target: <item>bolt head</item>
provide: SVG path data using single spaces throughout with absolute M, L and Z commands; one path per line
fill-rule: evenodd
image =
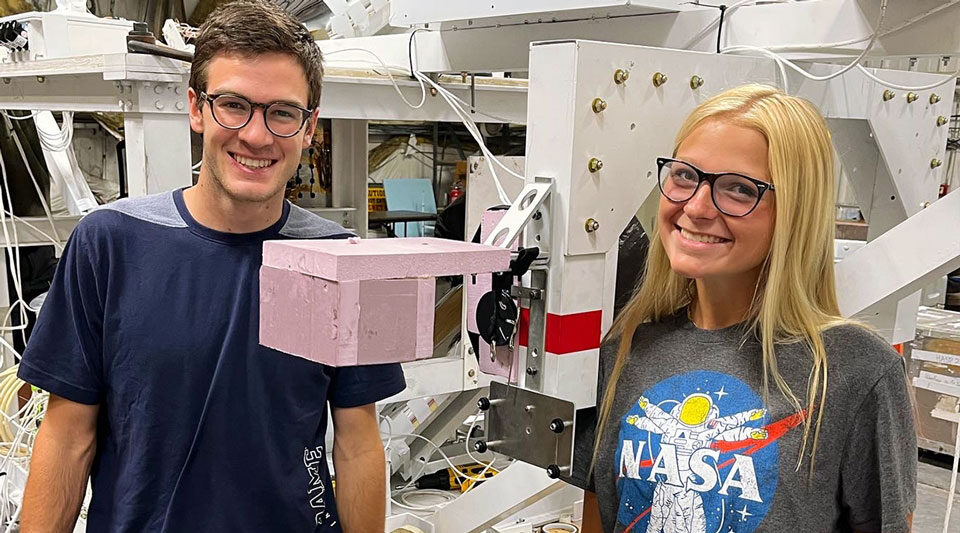
M 929 101 L 931 105 L 935 104 L 939 102 L 940 102 L 941 98 L 938 94 L 934 93 L 930 95 Z
M 883 92 L 882 97 L 883 101 L 888 101 L 894 98 L 895 97 L 895 93 L 891 90 L 888 89 Z
M 933 169 L 937 168 L 942 165 L 942 161 L 936 158 L 935 158 L 931 160 L 930 165 L 931 169 Z
M 616 84 L 623 84 L 629 77 L 629 71 L 622 69 L 617 69 L 614 74 L 614 80 Z
M 588 170 L 591 172 L 597 172 L 603 168 L 603 162 L 599 159 L 594 157 L 589 160 L 588 165 Z
M 526 373 L 531 376 L 537 375 L 538 371 L 536 368 L 532 367 L 529 367 L 526 369 Z
M 666 83 L 668 79 L 667 75 L 660 72 L 656 72 L 653 76 L 652 82 L 655 87 L 659 87 Z
M 598 221 L 590 217 L 585 223 L 585 229 L 588 233 L 592 233 L 597 231 L 600 227 Z
M 599 113 L 607 108 L 607 103 L 603 99 L 598 97 L 593 100 L 591 105 L 592 109 L 595 113 Z
M 919 95 L 913 92 L 908 92 L 906 96 L 906 99 L 908 103 L 912 103 L 918 99 Z
M 944 116 L 938 116 L 936 123 L 938 127 L 940 127 L 944 125 L 948 122 L 948 119 Z
M 469 369 L 467 375 L 468 373 L 468 377 L 473 377 L 476 375 L 476 371 L 473 369 Z
M 694 75 L 690 80 L 690 86 L 692 90 L 696 90 L 704 84 L 704 81 L 702 77 Z

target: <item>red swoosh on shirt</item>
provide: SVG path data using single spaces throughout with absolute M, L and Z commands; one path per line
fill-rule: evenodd
M 711 444 L 711 448 L 716 449 L 723 453 L 728 453 L 737 451 L 747 448 L 743 455 L 750 455 L 774 442 L 785 434 L 791 429 L 802 424 L 808 410 L 803 411 L 767 425 L 762 428 L 768 431 L 767 439 L 757 440 L 752 439 L 737 441 L 716 441 Z M 651 506 L 642 512 L 625 528 L 624 533 L 629 533 L 638 522 L 652 510 Z M 654 460 L 645 460 L 640 463 L 640 467 L 652 467 Z M 718 469 L 728 466 L 736 459 L 730 459 L 718 465 Z

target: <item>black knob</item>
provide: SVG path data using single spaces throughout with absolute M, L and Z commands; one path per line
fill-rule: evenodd
M 483 411 L 488 411 L 491 406 L 490 400 L 486 397 L 482 397 L 478 399 L 477 404 L 479 409 Z
M 480 453 L 484 453 L 487 451 L 488 447 L 486 442 L 481 440 L 474 442 L 474 448 L 476 452 Z
M 537 375 L 538 371 L 536 368 L 532 367 L 529 367 L 526 369 L 526 373 L 531 376 Z
M 556 418 L 550 422 L 549 427 L 551 431 L 558 434 L 563 432 L 565 425 L 562 419 Z
M 558 479 L 561 474 L 561 470 L 559 466 L 555 464 L 550 464 L 546 469 L 547 474 L 549 478 L 554 479 Z

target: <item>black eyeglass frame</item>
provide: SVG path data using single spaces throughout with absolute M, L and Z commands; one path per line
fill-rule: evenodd
M 718 211 L 728 216 L 735 217 L 741 217 L 749 215 L 759 204 L 767 190 L 775 191 L 774 185 L 736 172 L 708 173 L 685 161 L 676 159 L 659 157 L 656 159 L 658 170 L 658 187 L 664 198 L 674 203 L 683 203 L 688 201 L 694 197 L 702 184 L 705 180 L 711 187 L 711 199 Z M 715 181 L 721 177 L 731 175 L 746 179 L 758 187 L 758 192 L 755 204 L 746 212 L 740 215 L 736 215 L 728 213 L 723 209 L 719 205 L 714 194 L 715 188 Z M 663 185 L 660 178 L 664 166 L 669 163 L 680 163 L 689 167 L 697 173 L 698 178 L 698 182 L 689 197 L 683 200 L 675 200 L 669 197 L 663 189 Z
M 209 102 L 212 115 L 217 124 L 226 129 L 235 130 L 239 130 L 248 125 L 253 116 L 255 108 L 259 107 L 262 111 L 265 126 L 270 133 L 277 137 L 288 138 L 296 136 L 302 129 L 313 113 L 314 109 L 309 109 L 293 104 L 286 102 L 259 103 L 253 102 L 242 96 L 230 93 L 210 94 L 202 91 L 198 94 L 202 100 Z M 250 112 L 246 120 L 242 125 L 234 127 L 226 126 L 218 119 L 214 110 L 214 102 L 216 99 L 224 96 L 241 99 L 250 105 Z M 284 105 L 293 107 L 303 112 L 303 118 L 300 125 L 297 130 L 288 135 L 282 135 L 275 132 L 270 128 L 267 118 L 267 109 L 274 105 Z

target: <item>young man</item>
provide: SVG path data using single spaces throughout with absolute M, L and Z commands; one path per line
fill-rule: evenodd
M 305 28 L 273 5 L 240 0 L 212 13 L 198 38 L 189 91 L 191 129 L 203 135 L 203 161 L 197 186 L 149 197 L 118 201 L 86 216 L 72 236 L 20 367 L 20 377 L 52 394 L 36 443 L 22 511 L 22 532 L 68 531 L 73 528 L 89 474 L 94 488 L 87 521 L 89 531 L 310 531 L 383 532 L 385 468 L 374 403 L 405 388 L 399 364 L 332 369 L 258 345 L 258 276 L 264 239 L 337 238 L 349 233 L 284 201 L 284 189 L 315 129 L 322 71 L 320 53 Z M 329 401 L 335 430 L 333 457 L 337 478 L 335 504 L 324 446 Z

